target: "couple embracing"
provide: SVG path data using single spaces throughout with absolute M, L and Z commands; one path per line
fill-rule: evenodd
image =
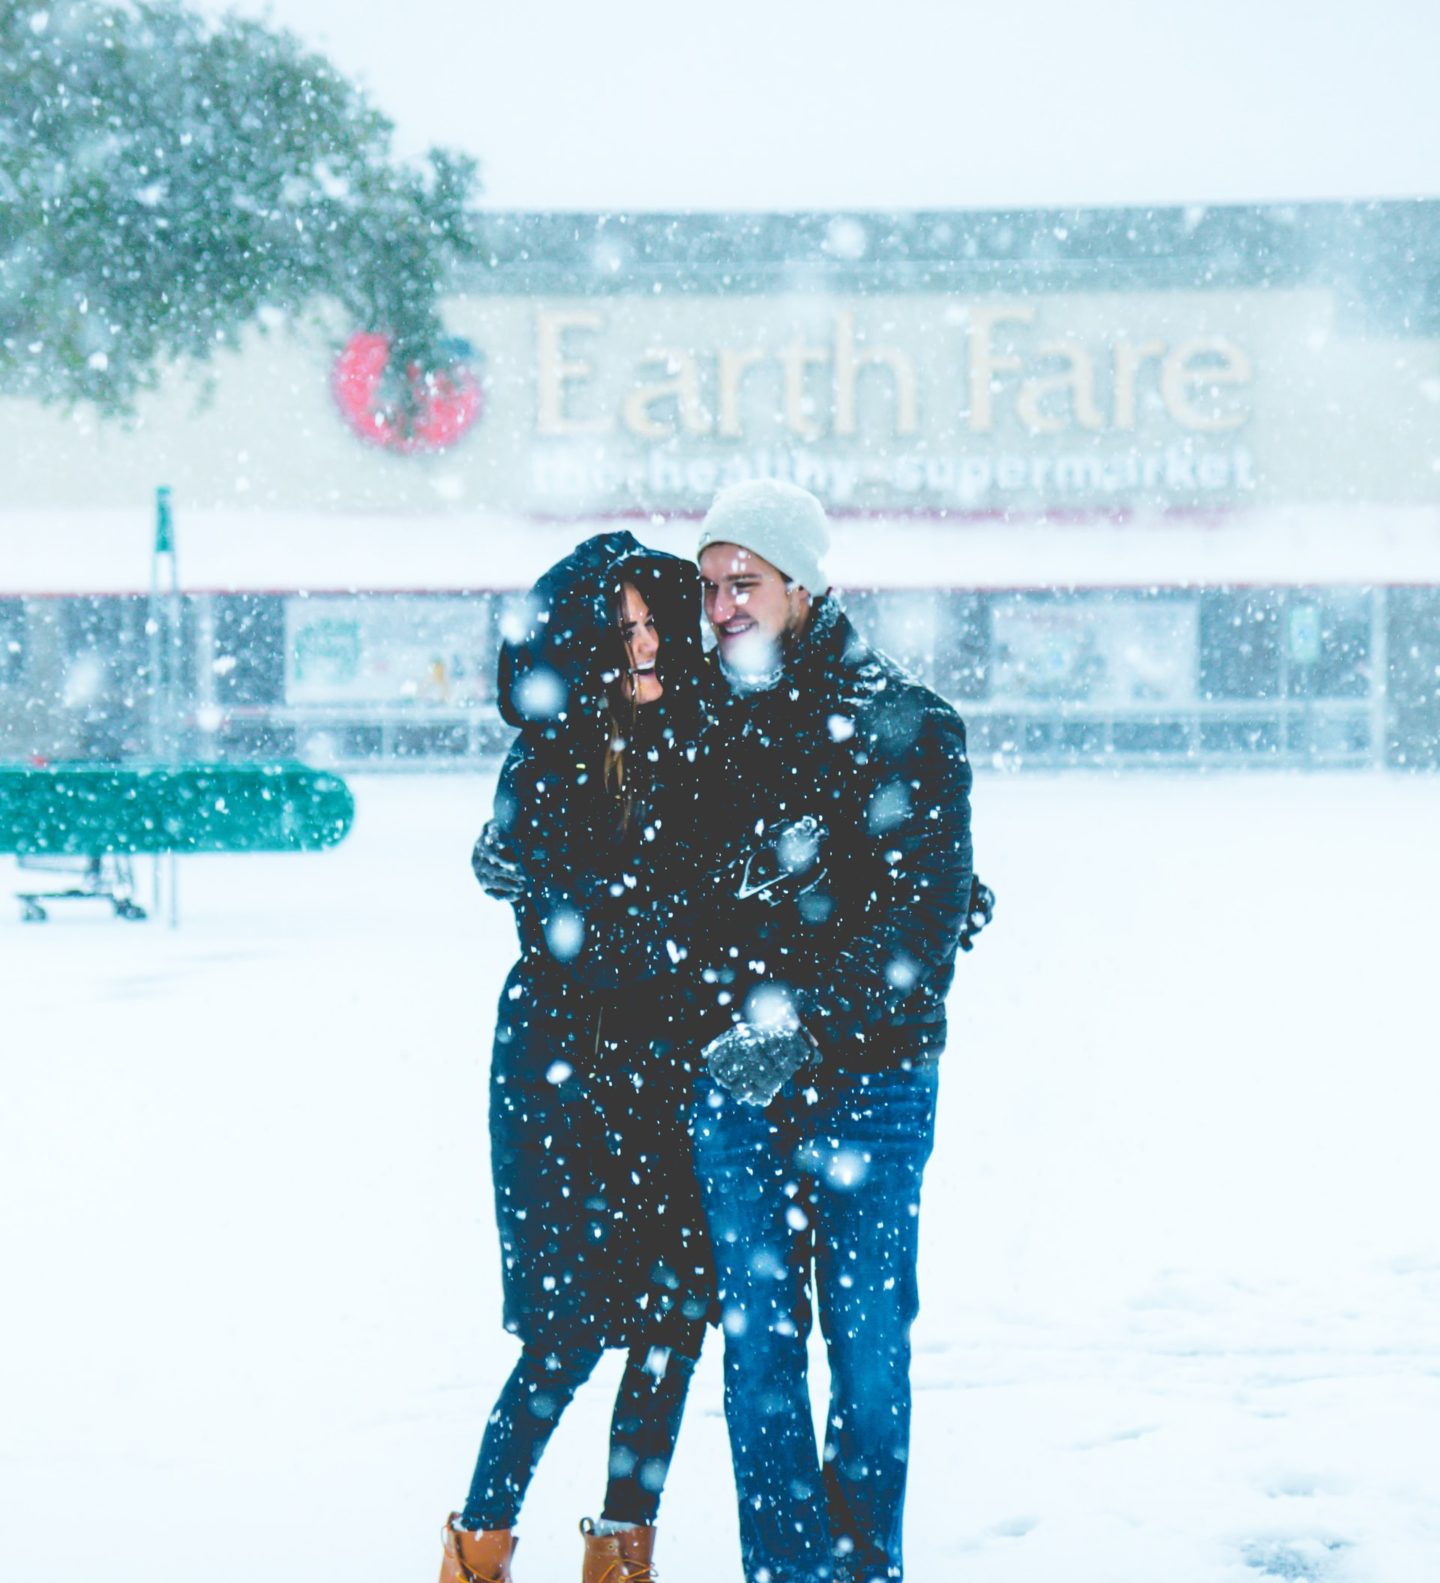
M 583 1521 L 583 1583 L 643 1583 L 652 1578 L 657 1509 L 706 1326 L 717 1319 L 724 1333 L 726 1406 L 748 1583 L 869 1583 L 900 1578 L 920 1186 L 933 1138 L 937 1072 L 956 951 L 988 915 L 988 893 L 973 880 L 964 727 L 953 709 L 863 642 L 827 589 L 828 524 L 818 499 L 796 487 L 764 479 L 723 490 L 704 521 L 696 567 L 615 531 L 589 539 L 541 578 L 500 656 L 500 709 L 520 731 L 501 772 L 493 820 L 476 849 L 476 874 L 514 906 L 522 953 L 501 994 L 491 1070 L 490 1131 L 507 1326 L 523 1349 L 488 1421 L 466 1504 L 446 1523 L 441 1583 L 510 1583 L 521 1501 L 557 1420 L 607 1348 L 625 1348 L 601 1518 Z M 816 1446 L 805 1366 L 813 1303 L 827 1345 L 832 1381 L 824 1449 Z M 701 609 L 717 643 L 707 659 L 700 640 Z

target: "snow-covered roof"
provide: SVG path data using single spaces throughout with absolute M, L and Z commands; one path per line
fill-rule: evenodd
M 1296 506 L 1210 514 L 1107 518 L 944 517 L 913 519 L 867 516 L 835 519 L 830 574 L 840 587 L 995 589 L 1007 588 L 1440 583 L 1440 507 Z M 523 588 L 586 535 L 616 526 L 615 520 L 550 520 L 480 515 L 339 516 L 197 511 L 176 520 L 181 586 L 194 591 L 443 591 Z M 149 586 L 152 525 L 145 513 L 0 512 L 0 595 L 145 592 Z M 643 541 L 684 555 L 694 549 L 696 522 L 642 518 L 624 522 Z

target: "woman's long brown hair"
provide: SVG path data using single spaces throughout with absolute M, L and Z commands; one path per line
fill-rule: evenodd
M 612 620 L 617 630 L 626 664 L 622 672 L 622 682 L 628 682 L 628 696 L 618 701 L 613 688 L 606 688 L 606 715 L 607 739 L 602 768 L 602 783 L 606 792 L 616 799 L 619 811 L 619 828 L 622 833 L 628 829 L 637 788 L 636 777 L 629 767 L 629 749 L 633 741 L 639 713 L 638 682 L 634 674 L 634 657 L 630 640 L 623 636 L 625 620 L 624 583 L 619 583 L 612 591 L 610 600 Z

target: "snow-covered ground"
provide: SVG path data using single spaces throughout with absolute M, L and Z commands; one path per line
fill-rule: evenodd
M 958 974 L 936 1157 L 927 1180 L 909 1541 L 911 1583 L 1253 1583 L 1263 1576 L 1345 1583 L 1432 1583 L 1440 1573 L 1440 1149 L 1434 992 L 1440 784 L 1424 777 L 1023 778 L 981 773 L 976 798 L 979 863 L 1001 897 L 996 924 Z M 507 915 L 473 888 L 466 857 L 489 787 L 468 778 L 359 779 L 357 827 L 341 850 L 312 857 L 190 860 L 178 933 L 72 910 L 37 928 L 0 907 L 0 1209 L 4 1344 L 0 1351 L 0 1576 L 17 1583 L 85 1576 L 117 1583 L 392 1583 L 435 1575 L 439 1522 L 463 1494 L 484 1414 L 513 1357 L 501 1329 L 485 1147 L 484 1072 L 495 997 L 513 945 Z M 713 1336 L 668 1490 L 661 1558 L 670 1583 L 739 1583 L 732 1500 Z M 611 1372 L 588 1388 L 560 1429 L 521 1524 L 518 1583 L 578 1577 L 577 1518 L 599 1502 Z

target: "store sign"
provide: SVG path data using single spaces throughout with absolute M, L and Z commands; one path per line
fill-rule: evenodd
M 203 411 L 178 377 L 145 398 L 142 423 L 120 428 L 12 402 L 6 496 L 13 508 L 109 510 L 166 482 L 186 509 L 262 511 L 365 520 L 449 517 L 460 523 L 703 513 L 722 484 L 758 475 L 790 479 L 817 492 L 834 513 L 885 518 L 1146 519 L 1203 510 L 1211 521 L 1249 508 L 1440 504 L 1436 438 L 1440 407 L 1440 337 L 1386 332 L 1345 312 L 1331 289 L 1058 290 L 965 296 L 940 291 L 832 294 L 798 273 L 791 291 L 721 294 L 684 291 L 571 295 L 492 292 L 450 297 L 441 305 L 447 330 L 471 347 L 470 375 L 410 383 L 381 336 L 353 336 L 337 363 L 332 342 L 256 334 L 226 367 Z M 488 576 L 477 537 L 474 578 Z
M 779 374 L 781 396 L 777 417 L 788 438 L 806 442 L 858 435 L 858 389 L 862 376 L 885 381 L 886 395 L 880 425 L 892 439 L 920 433 L 920 368 L 926 353 L 899 340 L 858 339 L 854 311 L 832 313 L 824 336 L 796 336 L 774 350 L 764 343 L 719 346 L 700 351 L 681 345 L 652 345 L 633 362 L 627 392 L 612 410 L 586 414 L 586 387 L 597 384 L 595 354 L 585 346 L 606 334 L 606 315 L 595 309 L 541 310 L 536 314 L 537 433 L 554 437 L 604 435 L 623 430 L 643 441 L 665 441 L 682 434 L 744 441 L 748 434 L 743 389 L 758 370 Z M 1171 343 L 1163 339 L 1121 337 L 1097 345 L 1037 330 L 1037 306 L 1016 304 L 955 313 L 964 328 L 955 390 L 963 399 L 952 412 L 968 435 L 995 433 L 999 410 L 1009 405 L 1020 428 L 1033 435 L 1137 430 L 1141 386 L 1152 385 L 1164 415 L 1177 429 L 1198 433 L 1230 432 L 1242 427 L 1250 413 L 1244 392 L 1254 379 L 1247 352 L 1224 335 L 1196 335 Z
M 533 311 L 533 401 L 529 487 L 533 499 L 560 505 L 602 501 L 697 506 L 726 483 L 753 476 L 780 476 L 812 489 L 834 508 L 1002 508 L 1009 504 L 1112 505 L 1139 497 L 1200 503 L 1237 498 L 1255 486 L 1255 463 L 1243 436 L 1254 414 L 1256 366 L 1243 335 L 1210 329 L 1200 308 L 1172 317 L 1161 334 L 1148 324 L 1077 326 L 1062 300 L 960 303 L 950 299 L 887 298 L 877 303 L 771 301 L 769 313 L 727 314 L 712 306 L 683 304 L 662 315 L 638 314 L 632 303 L 539 305 Z
M 1099 290 L 965 296 L 935 292 L 839 295 L 806 289 L 726 295 L 679 291 L 578 296 L 492 294 L 449 299 L 446 325 L 484 352 L 482 416 L 440 453 L 401 456 L 393 446 L 365 448 L 346 485 L 368 510 L 470 510 L 579 519 L 611 514 L 700 514 L 725 484 L 759 475 L 787 479 L 815 491 L 834 513 L 929 516 L 1127 515 L 1343 498 L 1430 499 L 1436 487 L 1426 425 L 1434 422 L 1430 386 L 1401 372 L 1390 345 L 1337 324 L 1334 297 L 1324 290 Z M 1417 369 L 1431 366 L 1434 348 L 1416 344 Z

